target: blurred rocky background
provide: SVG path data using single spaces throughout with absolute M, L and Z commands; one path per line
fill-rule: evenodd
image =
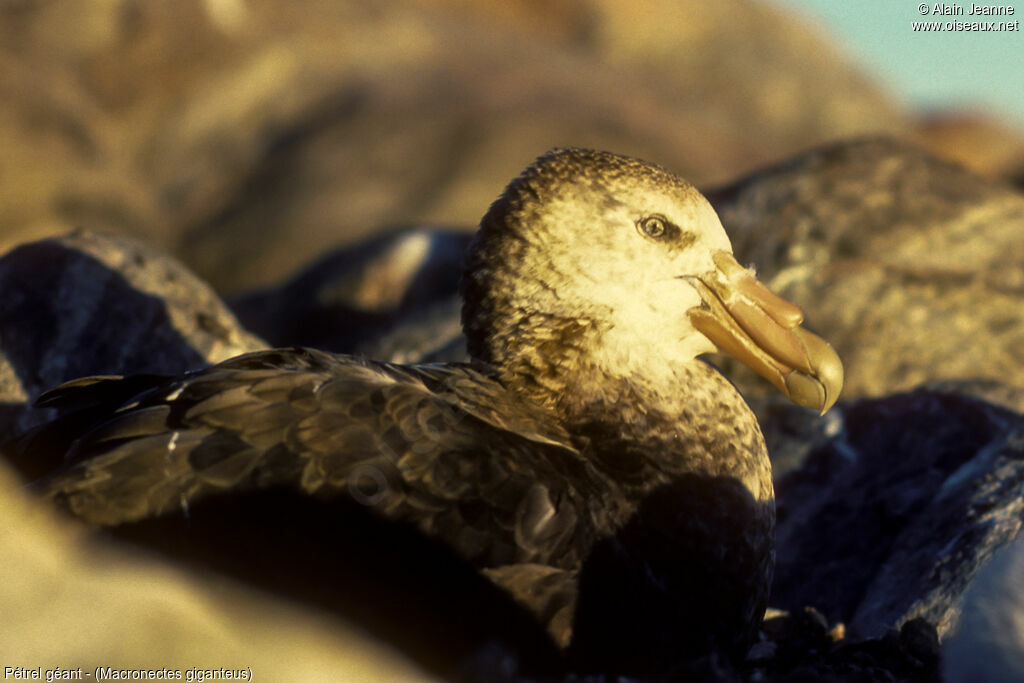
M 43 389 L 84 374 L 183 371 L 270 344 L 305 344 L 401 361 L 462 359 L 456 288 L 461 251 L 476 222 L 507 181 L 544 150 L 561 145 L 597 147 L 656 161 L 705 188 L 732 236 L 740 259 L 807 312 L 808 325 L 836 345 L 848 368 L 844 402 L 824 419 L 780 403 L 737 368 L 728 367 L 756 405 L 776 460 L 780 513 L 778 605 L 796 613 L 808 604 L 823 611 L 807 624 L 845 622 L 859 638 L 885 638 L 896 665 L 857 655 L 899 678 L 935 671 L 907 626 L 922 617 L 941 636 L 954 630 L 963 595 L 977 573 L 1022 527 L 1024 398 L 1024 132 L 977 110 L 918 113 L 867 75 L 816 25 L 767 1 L 595 0 L 476 2 L 469 0 L 326 1 L 240 0 L 0 0 L 0 252 L 0 433 L 8 435 L 48 418 L 27 405 Z M 236 585 L 168 570 L 67 528 L 18 489 L 13 474 L 3 473 L 1 553 L 21 560 L 2 564 L 0 665 L 89 652 L 97 663 L 180 662 L 219 650 L 273 673 L 274 661 L 254 658 L 274 636 L 251 623 L 285 620 L 312 638 L 304 680 L 338 677 L 338 652 L 364 651 L 360 633 L 328 617 L 301 615 Z M 408 662 L 384 650 L 371 658 L 404 673 L 377 672 L 355 657 L 350 680 L 408 677 Z M 815 646 L 819 675 L 845 656 L 823 629 Z M 156 593 L 180 596 L 180 607 L 145 602 Z M 759 675 L 786 668 L 768 658 L 755 662 Z M 214 627 L 204 650 L 191 647 Z
M 562 144 L 599 147 L 658 160 L 699 184 L 719 182 L 824 141 L 868 133 L 911 134 L 916 124 L 906 113 L 797 18 L 749 0 L 708 3 L 698 11 L 672 0 L 625 5 L 612 0 L 488 3 L 431 1 L 286 3 L 243 0 L 192 0 L 174 4 L 135 0 L 94 2 L 4 2 L 0 17 L 2 70 L 0 237 L 9 245 L 76 227 L 139 236 L 175 255 L 225 295 L 276 283 L 325 251 L 388 227 L 417 221 L 471 227 L 507 181 L 543 150 Z

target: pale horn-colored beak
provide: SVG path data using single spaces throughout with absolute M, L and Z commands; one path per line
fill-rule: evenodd
M 689 310 L 688 315 L 694 327 L 705 335 L 723 352 L 733 356 L 765 378 L 796 404 L 814 409 L 823 414 L 837 401 L 843 382 L 843 366 L 834 349 L 821 338 L 800 327 L 804 315 L 799 308 L 774 294 L 736 261 L 733 255 L 726 251 L 718 251 L 712 256 L 717 268 L 708 275 L 689 278 L 703 298 L 703 305 Z

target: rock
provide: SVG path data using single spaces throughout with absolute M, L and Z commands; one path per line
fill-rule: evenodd
M 455 339 L 461 339 L 459 284 L 464 252 L 472 235 L 468 233 L 418 227 L 395 231 L 328 254 L 281 287 L 238 297 L 231 306 L 243 324 L 276 346 L 303 345 L 343 353 L 359 353 L 372 358 L 406 362 L 430 358 Z
M 916 126 L 915 138 L 936 155 L 962 164 L 976 173 L 992 178 L 1003 178 L 1024 188 L 1024 132 L 984 114 L 983 113 L 941 113 L 927 117 Z
M 463 0 L 411 0 L 374 4 L 312 0 L 302 4 L 195 1 L 175 8 L 141 0 L 97 4 L 58 0 L 47 3 L 0 3 L 0 88 L 5 95 L 0 112 L 0 174 L 0 245 L 7 246 L 64 230 L 65 224 L 135 236 L 167 249 L 226 295 L 272 285 L 331 248 L 365 238 L 385 226 L 421 221 L 473 226 L 505 182 L 537 155 L 556 145 L 593 146 L 658 160 L 698 182 L 720 181 L 818 142 L 869 132 L 908 133 L 909 117 L 810 27 L 768 3 L 723 0 L 693 12 L 671 0 L 646 0 L 626 7 L 612 0 L 575 0 L 563 3 L 468 3 Z
M 372 358 L 381 358 L 400 363 L 423 362 L 467 362 L 469 358 L 468 348 L 461 326 L 461 298 L 453 296 L 440 301 L 400 322 L 387 334 L 379 338 L 362 343 L 357 348 L 358 352 Z
M 823 416 L 819 416 L 805 408 L 799 407 L 786 400 L 777 400 L 776 396 L 753 395 L 746 399 L 757 416 L 771 457 L 773 476 L 777 482 L 803 467 L 811 454 L 824 447 L 841 432 L 843 425 L 840 409 L 831 410 Z
M 941 636 L 955 623 L 961 597 L 978 571 L 998 549 L 1013 540 L 1024 523 L 1024 416 L 960 392 L 949 382 L 941 388 L 923 388 L 913 392 L 840 404 L 837 414 L 842 423 L 831 439 L 815 448 L 802 465 L 777 481 L 777 568 L 771 603 L 793 610 L 811 604 L 830 618 L 846 622 L 852 637 L 877 637 L 920 616 L 936 626 Z M 825 419 L 808 414 L 810 422 Z
M 979 572 L 964 598 L 963 611 L 954 631 L 946 641 L 943 650 L 945 679 L 950 683 L 998 683 L 1003 681 L 1024 680 L 1024 535 L 1018 535 L 1018 540 L 1009 547 L 999 552 L 990 564 Z
M 973 175 L 961 167 L 936 159 L 908 144 L 882 138 L 842 143 L 818 149 L 708 194 L 731 236 L 740 261 L 757 265 L 760 278 L 779 294 L 801 306 L 807 314 L 809 327 L 831 341 L 847 368 L 844 398 L 878 395 L 912 388 L 926 381 L 946 379 L 988 379 L 1024 387 L 1024 240 L 1024 197 L 1007 186 Z M 739 380 L 748 388 L 756 386 L 750 379 Z
M 430 675 L 387 646 L 350 624 L 315 613 L 209 573 L 190 572 L 100 538 L 56 515 L 49 505 L 25 496 L 14 474 L 0 462 L 0 556 L 0 602 L 5 610 L 0 628 L 0 657 L 8 666 L 84 668 L 87 680 L 96 667 L 179 670 L 183 678 L 188 669 L 247 669 L 251 680 L 321 680 L 329 671 L 331 678 L 346 680 L 431 680 Z
M 870 76 L 856 69 L 836 50 L 835 39 L 796 13 L 766 2 L 719 2 L 702 6 L 699 12 L 678 3 L 660 1 L 629 5 L 613 0 L 600 0 L 592 3 L 594 18 L 588 45 L 602 61 L 655 83 L 696 115 L 713 112 L 728 129 L 742 132 L 732 139 L 763 136 L 760 148 L 777 150 L 763 157 L 759 154 L 727 170 L 734 177 L 767 162 L 828 141 L 884 131 L 895 133 L 905 129 L 907 114 L 884 93 L 872 86 Z M 700 183 L 712 182 L 712 178 L 703 174 L 690 180 Z M 801 96 L 792 97 L 797 88 Z
M 978 399 L 1013 412 L 1024 413 L 1024 387 L 1005 384 L 994 380 L 938 380 L 925 384 L 921 387 L 941 393 L 953 393 Z
M 2 438 L 52 416 L 49 411 L 36 411 L 23 405 L 45 390 L 70 379 L 97 374 L 177 374 L 266 346 L 263 342 L 243 329 L 213 291 L 175 260 L 129 239 L 104 236 L 81 231 L 17 247 L 0 258 L 0 387 L 3 391 L 5 425 L 0 430 Z
M 841 623 L 829 629 L 827 620 L 812 607 L 792 613 L 779 613 L 768 617 L 764 623 L 765 640 L 761 644 L 771 656 L 749 659 L 743 680 L 788 682 L 803 681 L 939 681 L 940 649 L 935 628 L 922 619 L 911 620 L 898 630 L 894 629 L 877 638 L 853 641 L 845 638 Z

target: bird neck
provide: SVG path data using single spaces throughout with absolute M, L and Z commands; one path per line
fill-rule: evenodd
M 628 487 L 631 476 L 646 489 L 685 473 L 732 477 L 741 480 L 756 501 L 772 499 L 771 470 L 764 441 L 755 416 L 731 383 L 714 368 L 698 359 L 622 376 L 603 368 L 593 355 L 594 337 L 602 333 L 595 322 L 586 319 L 549 317 L 540 325 L 533 315 L 530 320 L 498 327 L 477 349 L 484 352 L 474 355 L 494 367 L 502 382 L 513 392 L 551 411 L 590 455 Z
M 571 433 L 587 435 L 595 457 L 608 468 L 623 474 L 630 470 L 639 471 L 641 461 L 652 471 L 637 480 L 647 482 L 670 481 L 684 473 L 740 479 L 755 500 L 765 501 L 773 497 L 770 463 L 761 431 L 755 416 L 736 390 L 717 370 L 699 359 L 675 369 L 673 382 L 659 386 L 634 378 L 619 378 L 596 375 L 586 379 L 562 393 L 556 408 L 570 426 Z

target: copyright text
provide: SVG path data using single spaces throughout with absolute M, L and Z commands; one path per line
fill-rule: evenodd
M 920 3 L 916 9 L 921 16 L 933 17 L 927 21 L 912 21 L 911 25 L 914 32 L 1001 32 L 1020 31 L 1020 19 L 1010 19 L 1018 13 L 1014 5 L 981 5 L 974 3 Z M 951 17 L 965 17 L 963 20 L 947 19 Z M 1000 19 L 989 19 L 994 16 Z

